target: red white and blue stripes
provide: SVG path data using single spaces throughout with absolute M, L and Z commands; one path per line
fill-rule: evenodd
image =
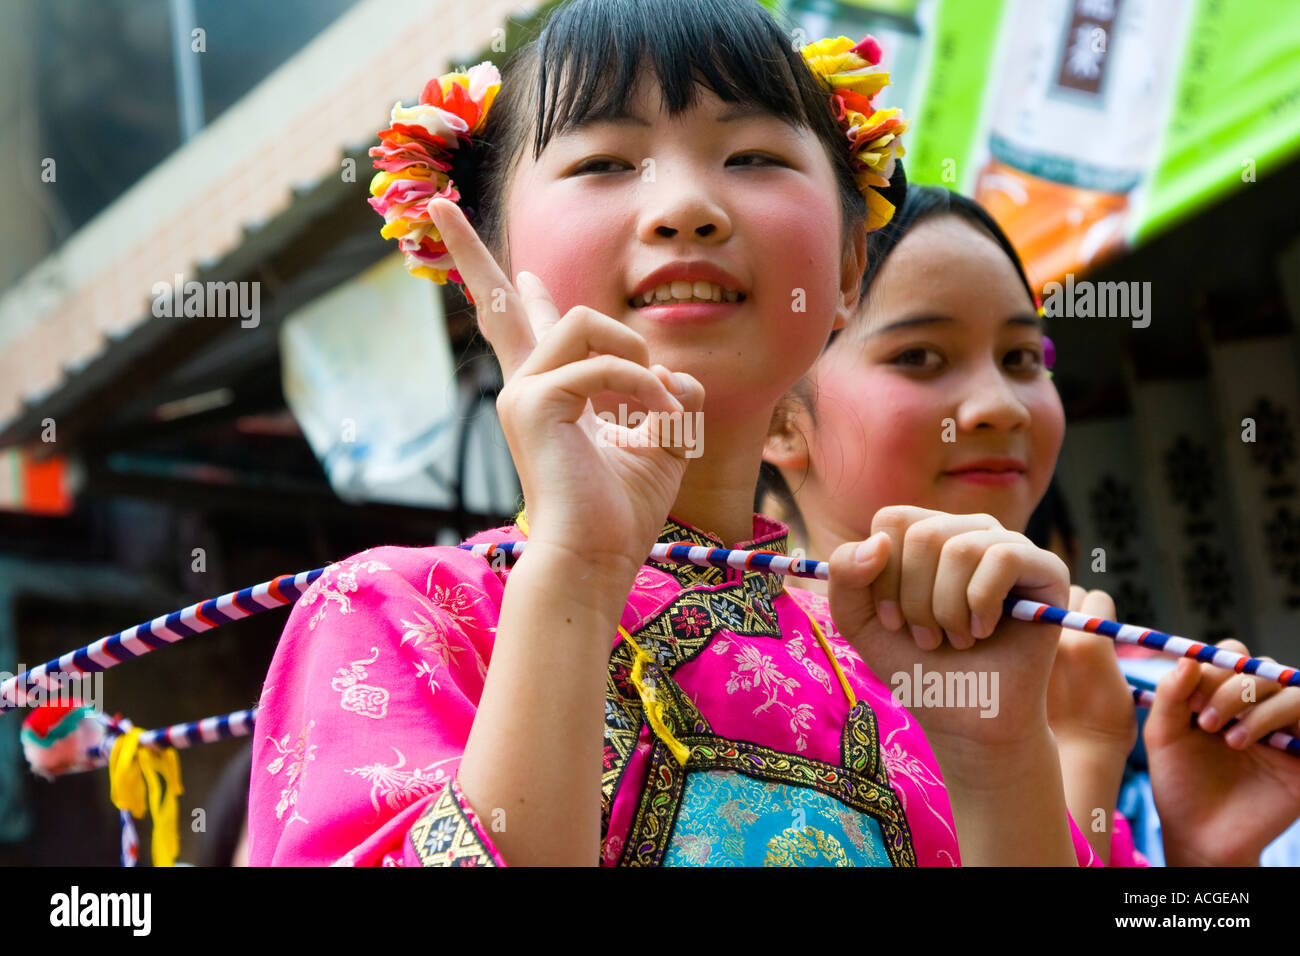
M 1118 642 L 1135 644 L 1178 657 L 1187 657 L 1240 673 L 1253 674 L 1285 685 L 1300 686 L 1300 672 L 1293 668 L 1151 629 L 1147 629 L 1098 618 L 1029 600 L 1006 598 L 1003 611 L 1019 620 L 1048 622 L 1073 629 L 1110 637 Z M 649 559 L 665 562 L 750 570 L 764 570 L 779 574 L 829 580 L 829 563 L 793 557 L 769 551 L 714 548 L 684 544 L 661 544 L 654 545 Z M 526 541 L 490 544 L 464 544 L 460 547 L 491 560 L 498 552 L 514 559 L 524 551 Z
M 294 603 L 328 569 L 324 567 L 281 577 L 211 599 L 108 636 L 0 683 L 0 713 L 15 708 L 19 683 L 27 690 L 49 675 L 95 673 L 219 625 Z M 1006 598 L 1003 611 L 1018 620 L 1046 622 L 1157 650 L 1168 655 L 1192 658 L 1227 670 L 1256 675 L 1288 686 L 1300 686 L 1300 673 L 1294 668 L 1162 632 L 1097 618 L 1025 599 Z M 662 562 L 761 571 L 806 578 L 829 580 L 829 563 L 762 550 L 727 549 L 682 543 L 661 543 L 654 545 L 648 559 Z M 515 558 L 524 552 L 527 541 L 463 544 L 459 547 L 491 560 L 498 555 Z M 185 734 L 198 734 L 193 743 L 214 730 L 196 726 Z
M 252 708 L 190 722 L 186 722 L 143 732 L 140 738 L 140 745 L 154 748 L 169 747 L 179 749 L 188 748 L 197 744 L 251 735 L 255 724 L 257 709 Z M 108 730 L 105 741 L 86 755 L 95 766 L 106 765 L 114 743 L 119 735 L 130 730 L 132 726 L 129 720 L 108 718 L 103 715 L 98 715 Z
M 269 581 L 201 602 L 105 637 L 0 683 L 0 713 L 16 707 L 18 685 L 22 681 L 25 691 L 33 687 L 44 677 L 55 674 L 84 674 L 102 671 L 188 637 L 255 614 L 292 604 L 327 568 L 320 568 L 293 575 L 281 575 Z
M 129 810 L 119 809 L 120 821 L 120 855 L 122 867 L 136 867 L 138 863 L 139 845 L 137 832 Z
M 1173 657 L 1186 657 L 1224 669 L 1259 676 L 1286 686 L 1300 686 L 1300 671 L 1275 662 L 1243 655 L 1230 650 L 1162 632 L 1094 617 L 1029 600 L 1009 598 L 1004 603 L 1004 609 L 1010 616 L 1023 621 L 1044 621 L 1075 630 L 1107 636 L 1119 643 L 1132 644 L 1156 650 Z
M 648 559 L 662 562 L 761 571 L 806 578 L 829 579 L 829 563 L 784 555 L 774 551 L 713 548 L 688 544 L 659 543 L 653 546 Z M 524 552 L 527 541 L 514 541 L 497 543 L 463 544 L 458 547 L 491 560 L 498 552 L 514 559 Z
M 1256 742 L 1264 744 L 1300 757 L 1300 739 L 1294 736 L 1281 731 L 1274 731 Z M 1129 688 L 1136 706 L 1148 708 L 1153 706 L 1155 699 L 1155 692 L 1129 684 Z M 1236 718 L 1227 721 L 1221 730 L 1226 730 L 1237 723 Z

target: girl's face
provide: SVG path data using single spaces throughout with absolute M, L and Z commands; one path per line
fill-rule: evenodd
M 878 273 L 859 319 L 828 349 L 814 372 L 815 426 L 806 417 L 798 423 L 810 442 L 809 522 L 867 537 L 874 512 L 887 505 L 908 504 L 953 513 L 990 513 L 1008 528 L 1022 530 L 1050 481 L 1063 437 L 1064 413 L 1056 390 L 1043 368 L 1042 327 L 1012 262 L 989 235 L 955 216 L 942 214 L 917 225 L 894 250 Z
M 539 275 L 562 314 L 577 305 L 587 306 L 621 321 L 646 338 L 651 362 L 691 373 L 706 387 L 706 410 L 722 419 L 772 408 L 782 393 L 811 368 L 831 331 L 845 324 L 855 307 L 863 264 L 860 241 L 855 262 L 842 254 L 838 192 L 829 159 L 814 134 L 767 113 L 741 111 L 701 86 L 695 107 L 673 119 L 662 111 L 658 85 L 643 79 L 631 99 L 626 119 L 594 123 L 553 138 L 535 163 L 528 149 L 505 198 L 509 266 Z M 744 295 L 734 306 L 646 307 L 631 300 L 662 267 L 681 262 L 704 263 L 721 271 L 722 285 Z

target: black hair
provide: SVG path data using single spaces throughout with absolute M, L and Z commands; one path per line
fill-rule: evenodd
M 1025 534 L 1036 546 L 1045 549 L 1049 547 L 1053 531 L 1059 532 L 1068 551 L 1072 552 L 1077 542 L 1075 527 L 1068 506 L 1057 479 L 1054 475 L 1042 499 L 1035 508 L 1027 522 Z
M 863 304 L 883 264 L 906 235 L 917 225 L 933 217 L 945 214 L 953 215 L 986 232 L 1000 247 L 1014 266 L 1031 302 L 1036 298 L 1020 257 L 1011 241 L 993 217 L 975 200 L 941 187 L 929 186 L 914 186 L 907 190 L 904 200 L 888 224 L 867 236 L 867 264 L 861 287 Z M 841 330 L 835 330 L 828 340 L 829 344 Z
M 252 743 L 246 743 L 227 763 L 209 799 L 209 814 L 206 834 L 201 844 L 199 865 L 206 867 L 231 867 L 235 851 L 246 824 L 252 764 Z
M 847 249 L 854 227 L 866 220 L 866 203 L 856 186 L 846 138 L 831 110 L 829 92 L 804 62 L 791 37 L 757 0 L 573 0 L 554 9 L 538 36 L 514 52 L 503 71 L 502 86 L 482 131 L 484 148 L 477 200 L 479 217 L 475 225 L 488 249 L 508 268 L 504 216 L 505 187 L 532 132 L 531 149 L 535 160 L 554 136 L 585 122 L 607 119 L 623 112 L 640 79 L 653 72 L 670 116 L 677 116 L 694 105 L 702 85 L 725 102 L 753 106 L 810 130 L 823 143 L 836 178 L 840 198 L 843 245 Z
M 861 287 L 861 297 L 856 321 L 860 320 L 870 290 L 884 263 L 905 237 L 920 223 L 940 215 L 954 215 L 988 234 L 1006 254 L 1015 268 L 1030 301 L 1035 301 L 1035 294 L 1019 255 L 1007 235 L 989 213 L 976 201 L 942 187 L 926 186 L 908 186 L 903 191 L 905 196 L 888 224 L 867 235 L 867 264 Z M 754 508 L 758 511 L 767 495 L 774 496 L 786 513 L 790 525 L 806 539 L 806 526 L 789 485 L 777 467 L 766 461 L 761 466 Z M 773 426 L 789 418 L 792 412 L 791 401 L 801 404 L 816 421 L 809 377 L 804 376 L 774 411 Z M 828 348 L 843 329 L 836 329 L 828 338 Z

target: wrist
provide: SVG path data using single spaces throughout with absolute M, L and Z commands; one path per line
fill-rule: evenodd
M 617 621 L 621 616 L 641 565 L 624 554 L 613 552 L 595 552 L 539 540 L 530 539 L 511 571 L 507 582 L 527 581 L 529 585 L 553 589 L 589 611 Z
M 1045 725 L 1039 733 L 1013 741 L 974 748 L 968 740 L 964 755 L 958 750 L 947 750 L 938 760 L 951 805 L 963 865 L 1077 865 L 1077 856 L 1071 839 L 1057 747 Z
M 1056 740 L 1045 722 L 1040 726 L 1026 729 L 1014 738 L 992 742 L 976 740 L 963 736 L 950 737 L 941 733 L 926 733 L 927 739 L 942 771 L 947 786 L 966 788 L 976 791 L 1014 789 L 1014 778 L 1017 774 L 1036 769 L 1045 761 L 1050 760 L 1054 767 L 1059 767 L 1059 753 Z

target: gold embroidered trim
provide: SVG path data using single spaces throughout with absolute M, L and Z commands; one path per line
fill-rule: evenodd
M 473 823 L 458 799 L 454 780 L 449 783 L 420 816 L 409 832 L 415 852 L 422 866 L 496 866 L 492 855 L 479 838 Z

